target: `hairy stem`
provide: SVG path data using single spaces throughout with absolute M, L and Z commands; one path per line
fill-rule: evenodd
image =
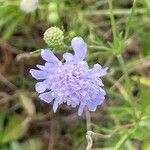
M 127 88 L 126 87 L 127 91 L 127 92 L 129 95 L 129 101 L 133 109 L 133 115 L 136 120 L 137 116 L 136 118 L 136 113 L 134 99 L 132 92 L 132 90 L 131 86 L 132 88 L 128 74 L 128 71 L 127 71 L 125 63 L 121 54 L 118 55 L 117 56 L 118 60 L 122 69 L 123 74 L 124 74 L 126 86 Z
M 91 150 L 93 141 L 92 139 L 92 135 L 91 132 L 92 134 L 91 129 L 91 118 L 89 110 L 88 111 L 87 107 L 85 107 L 85 115 L 86 119 L 87 133 L 86 132 L 87 145 L 86 150 Z
M 136 0 L 133 0 L 133 6 L 131 12 L 131 13 L 128 20 L 126 25 L 124 39 L 126 40 L 128 36 L 131 23 L 134 13 L 135 14 Z
M 108 0 L 109 7 L 110 15 L 111 23 L 113 35 L 113 40 L 116 41 L 117 36 L 117 32 L 116 28 L 115 21 L 113 13 L 113 9 L 112 0 Z

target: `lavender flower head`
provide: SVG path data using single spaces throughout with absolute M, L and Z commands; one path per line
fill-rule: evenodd
M 65 103 L 70 106 L 75 107 L 79 105 L 78 114 L 81 115 L 83 111 L 85 106 L 91 111 L 95 111 L 97 107 L 97 106 L 102 104 L 105 98 L 105 92 L 102 88 L 103 84 L 100 78 L 101 77 L 105 75 L 106 75 L 107 68 L 102 68 L 99 64 L 95 64 L 93 68 L 91 70 L 89 67 L 87 63 L 84 59 L 86 55 L 87 49 L 87 45 L 81 37 L 76 37 L 71 40 L 71 45 L 74 51 L 74 56 L 70 53 L 65 53 L 64 52 L 63 57 L 65 60 L 64 64 L 60 61 L 58 59 L 53 53 L 53 52 L 48 49 L 45 49 L 41 51 L 41 55 L 44 60 L 46 61 L 45 65 L 37 65 L 38 70 L 34 69 L 31 69 L 30 72 L 33 77 L 39 81 L 35 86 L 36 91 L 39 93 L 39 98 L 44 101 L 48 103 L 52 102 L 54 99 L 53 109 L 55 113 L 57 109 L 60 104 Z
M 20 9 L 27 13 L 30 13 L 36 10 L 38 6 L 38 0 L 21 0 L 20 3 Z

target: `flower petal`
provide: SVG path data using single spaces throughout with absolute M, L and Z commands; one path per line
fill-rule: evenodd
M 48 49 L 42 49 L 41 52 L 41 57 L 46 61 L 52 63 L 58 63 L 59 61 L 59 60 L 53 53 L 53 52 Z
M 81 61 L 80 63 L 82 67 L 82 71 L 83 70 L 87 71 L 89 68 L 88 63 L 85 61 Z
M 53 111 L 56 112 L 57 108 L 58 108 L 59 102 L 56 98 L 54 101 L 53 107 Z
M 90 111 L 95 111 L 97 107 L 97 106 L 102 104 L 105 98 L 103 94 L 101 93 L 99 93 L 96 98 L 89 101 L 87 101 L 87 105 Z
M 40 93 L 44 92 L 47 88 L 47 84 L 46 84 L 43 82 L 38 82 L 37 84 L 36 82 L 35 89 L 38 93 Z
M 32 76 L 36 79 L 40 79 L 38 80 L 42 79 L 45 79 L 48 75 L 48 73 L 44 71 L 33 69 L 31 69 L 30 72 Z
M 39 95 L 39 98 L 44 101 L 48 103 L 50 103 L 53 99 L 52 94 L 51 96 L 51 92 L 45 92 L 47 93 L 43 93 Z
M 38 69 L 39 68 L 41 70 L 45 71 L 46 69 L 46 67 L 42 65 L 36 65 Z
M 102 68 L 101 65 L 97 64 L 94 65 L 94 66 L 89 72 L 96 77 L 101 77 L 107 74 L 108 67 Z
M 87 45 L 81 37 L 76 37 L 72 39 L 71 44 L 72 47 L 75 53 L 75 59 L 78 61 L 80 61 L 84 59 L 86 55 L 87 49 Z
M 78 115 L 81 116 L 83 112 L 85 105 L 84 105 L 81 103 L 78 110 Z
M 64 52 L 63 57 L 66 61 L 67 62 L 74 60 L 73 59 L 73 55 L 70 53 L 65 53 Z

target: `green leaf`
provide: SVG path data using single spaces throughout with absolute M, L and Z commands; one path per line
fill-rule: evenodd
M 132 136 L 133 139 L 136 139 L 142 141 L 148 138 L 150 138 L 150 129 L 147 127 L 138 127 Z
M 4 17 L 6 18 L 0 19 L 0 27 L 1 27 L 7 23 L 7 22 L 12 20 L 14 17 L 15 16 L 12 15 L 8 16 Z
M 134 80 L 132 81 L 135 81 L 145 86 L 150 87 L 150 78 L 146 77 L 142 77 L 138 76 L 134 75 L 136 76 L 133 76 L 130 78 Z
M 142 89 L 141 95 L 140 98 L 140 103 L 141 111 L 144 112 L 150 119 L 150 89 Z
M 10 141 L 19 139 L 25 135 L 28 129 L 28 128 L 31 118 L 24 118 L 23 116 L 19 115 L 13 115 L 8 122 L 4 130 L 1 141 L 0 142 L 4 144 L 5 143 L 10 142 Z
M 1 140 L 2 133 L 4 126 L 5 117 L 5 113 L 0 111 L 0 138 Z
M 14 20 L 16 21 L 13 21 L 5 31 L 3 35 L 3 39 L 5 39 L 5 40 L 9 38 L 13 33 L 16 28 L 16 27 L 18 24 L 18 20 Z
M 127 150 L 136 150 L 133 143 L 129 140 L 128 139 L 125 143 L 125 146 Z
M 150 139 L 145 141 L 144 142 L 142 146 L 142 150 L 150 150 Z
M 32 100 L 33 99 L 31 99 L 27 96 L 28 95 L 23 92 L 20 92 L 19 99 L 22 105 L 26 111 L 30 116 L 33 116 L 35 113 L 35 106 Z
M 30 139 L 23 143 L 22 142 L 22 146 L 23 150 L 41 150 L 43 148 L 44 144 L 41 139 L 37 138 L 33 139 Z
M 114 148 L 114 150 L 120 150 L 121 148 L 128 139 L 130 139 L 130 135 L 131 135 L 136 131 L 136 127 L 129 129 L 126 131 L 125 129 L 125 131 L 122 135 L 118 142 L 117 143 Z
M 87 57 L 87 60 L 90 61 L 97 59 L 101 57 L 107 56 L 113 54 L 109 51 L 97 51 L 99 52 L 95 52 L 91 54 Z
M 132 111 L 131 107 L 124 105 L 120 106 L 122 107 L 115 106 L 111 106 L 107 109 L 110 111 L 110 116 L 112 116 L 114 118 L 113 116 L 115 116 L 115 118 L 122 122 L 127 122 L 128 120 L 132 120 Z
M 13 142 L 12 142 L 10 146 L 10 150 L 23 150 L 23 149 L 19 143 L 15 141 Z

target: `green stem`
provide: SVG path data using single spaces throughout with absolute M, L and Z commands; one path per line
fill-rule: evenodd
M 133 104 L 132 100 L 133 98 L 131 86 L 127 71 L 124 61 L 121 54 L 118 54 L 117 57 L 122 69 L 123 73 L 125 77 L 125 79 L 127 86 L 127 91 L 129 95 L 130 102 Z M 108 0 L 109 4 L 110 17 L 111 21 L 112 30 L 113 34 L 113 38 L 114 42 L 116 42 L 117 34 L 115 22 L 114 17 L 113 11 L 112 0 Z
M 98 16 L 105 15 L 107 16 L 111 14 L 110 13 L 108 10 L 99 10 L 101 11 L 97 10 L 91 10 L 93 11 L 89 10 L 91 11 L 87 11 L 86 10 L 85 15 L 92 16 L 90 15 L 94 16 Z M 126 17 L 131 14 L 131 10 L 129 9 L 122 9 L 117 8 L 113 9 L 113 14 L 116 16 L 125 16 Z M 135 10 L 135 14 L 138 15 L 144 14 L 145 13 L 145 9 L 143 8 L 138 8 L 138 10 Z
M 125 77 L 125 79 L 127 86 L 128 93 L 130 94 L 130 98 L 132 94 L 131 95 L 132 91 L 131 93 L 132 89 L 131 91 L 131 85 L 129 80 L 128 73 L 126 69 L 125 63 L 121 54 L 117 55 L 118 60 L 122 69 L 122 71 Z
M 122 69 L 122 71 L 125 77 L 125 81 L 127 89 L 127 93 L 129 94 L 129 100 L 131 105 L 133 109 L 133 115 L 136 120 L 137 116 L 136 118 L 136 113 L 134 99 L 132 92 L 132 88 L 130 87 L 132 87 L 130 82 L 127 69 L 125 63 L 121 54 L 120 54 L 116 56 L 118 57 L 117 58 L 119 62 Z
M 131 23 L 133 16 L 135 13 L 136 4 L 136 0 L 133 0 L 133 6 L 131 12 L 131 13 L 127 22 L 126 25 L 124 39 L 126 40 L 128 36 Z
M 121 148 L 121 147 L 132 134 L 133 133 L 134 133 L 137 128 L 137 124 L 134 128 L 128 130 L 128 131 L 120 140 L 116 145 L 114 148 L 114 150 L 120 150 Z
M 94 49 L 106 51 L 110 51 L 110 48 L 103 46 L 91 45 L 89 45 L 89 48 Z
M 131 105 L 133 109 L 133 115 L 136 120 L 136 114 L 135 107 L 134 98 L 132 92 L 132 90 L 128 74 L 127 69 L 121 54 L 118 54 L 117 57 L 122 69 L 122 71 L 125 77 L 125 80 L 127 88 L 127 92 L 129 95 L 129 100 Z M 110 14 L 111 23 L 113 35 L 114 44 L 117 40 L 117 34 L 115 22 L 114 17 L 113 11 L 112 0 L 108 0 L 109 4 L 109 8 Z M 135 7 L 135 0 L 134 1 L 134 9 L 133 7 L 131 15 L 128 22 L 128 24 L 131 24 L 130 23 L 131 19 L 133 15 Z M 129 29 L 130 26 L 131 25 L 128 25 L 126 31 L 127 29 L 126 34 L 127 37 Z
M 115 21 L 113 13 L 113 9 L 112 0 L 108 0 L 109 7 L 110 15 L 111 23 L 113 35 L 113 40 L 116 41 L 117 33 L 116 28 Z

